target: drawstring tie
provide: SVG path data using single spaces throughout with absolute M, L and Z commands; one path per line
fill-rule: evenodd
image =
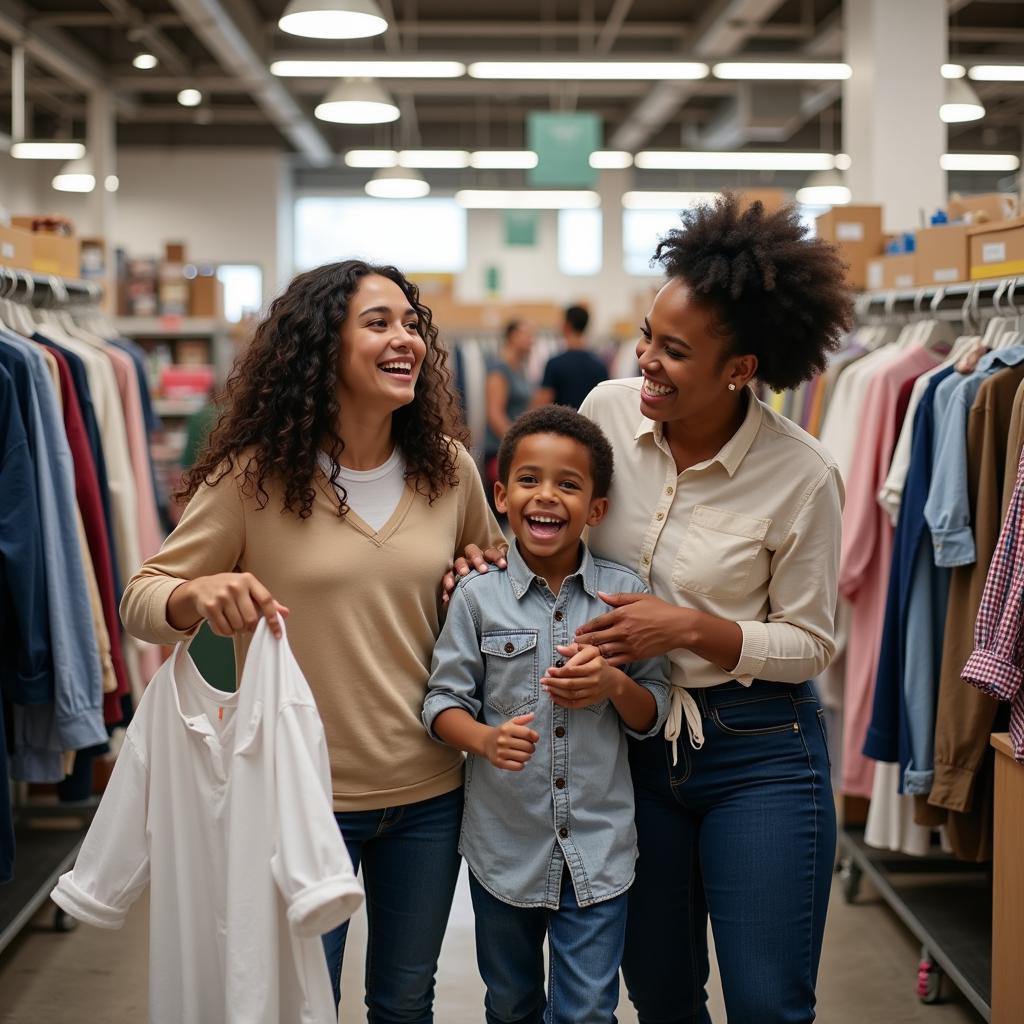
M 694 750 L 700 750 L 704 744 L 701 712 L 695 700 L 685 688 L 680 686 L 672 686 L 671 704 L 665 727 L 665 738 L 672 743 L 672 765 L 676 766 L 678 759 L 678 739 L 681 734 L 683 717 L 685 717 L 690 744 Z

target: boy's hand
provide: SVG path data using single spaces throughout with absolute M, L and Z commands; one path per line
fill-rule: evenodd
M 532 757 L 540 737 L 538 733 L 526 725 L 535 718 L 533 712 L 511 718 L 500 726 L 492 727 L 484 745 L 485 753 L 488 760 L 496 768 L 512 771 L 521 771 Z
M 614 667 L 603 657 L 596 646 L 590 645 L 571 644 L 557 647 L 558 652 L 569 659 L 562 668 L 551 667 L 541 681 L 542 687 L 556 705 L 567 708 L 583 707 L 616 696 L 623 673 Z

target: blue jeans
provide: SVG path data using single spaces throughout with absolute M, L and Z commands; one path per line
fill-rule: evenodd
M 367 1017 L 370 1024 L 432 1024 L 435 973 L 459 870 L 458 838 L 461 822 L 463 794 L 461 788 L 442 796 L 403 806 L 379 810 L 336 813 L 336 818 L 355 870 L 361 866 L 368 920 L 368 939 L 365 970 Z M 340 1002 L 341 969 L 348 928 L 348 922 L 322 937 L 336 1004 Z
M 834 860 L 836 822 L 822 712 L 811 686 L 757 681 L 747 689 L 734 681 L 694 693 L 702 711 L 705 745 L 694 751 L 685 733 L 678 741 L 678 765 L 672 766 L 671 746 L 661 738 L 630 742 L 630 760 L 635 789 L 639 855 L 636 881 L 629 895 L 629 915 L 623 969 L 628 991 L 642 1024 L 709 1024 L 705 987 L 709 972 L 707 922 L 710 915 L 729 1021 L 745 1024 L 810 1024 L 815 1018 L 815 990 Z
M 614 1024 L 619 995 L 618 971 L 622 956 L 626 922 L 626 894 L 582 908 L 578 906 L 570 876 L 563 871 L 559 910 L 511 906 L 492 895 L 469 873 L 474 912 L 478 967 L 486 986 L 485 1019 L 488 1024 Z M 543 951 L 545 935 L 549 946 L 548 992 L 545 997 Z

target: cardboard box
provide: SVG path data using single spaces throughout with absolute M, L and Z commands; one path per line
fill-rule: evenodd
M 968 229 L 966 225 L 938 225 L 933 227 L 920 229 L 916 234 L 916 284 L 921 286 L 945 285 L 969 280 Z
M 947 213 L 951 221 L 963 221 L 970 224 L 977 225 L 1002 221 L 1016 217 L 1018 213 L 1018 201 L 1017 196 L 1009 193 L 992 193 L 964 196 L 954 193 L 950 199 Z
M 184 243 L 165 243 L 165 262 L 171 264 L 183 264 L 186 262 L 185 257 L 185 247 Z
M 33 237 L 31 233 L 17 228 L 0 226 L 0 266 L 24 270 L 32 270 L 33 248 Z
M 868 290 L 907 290 L 915 287 L 916 279 L 916 253 L 886 255 L 867 261 L 865 270 Z
M 867 270 L 868 261 L 882 253 L 882 206 L 837 206 L 816 219 L 817 236 L 838 246 L 842 257 L 848 265 L 847 281 L 853 287 L 862 289 L 868 287 Z
M 968 229 L 970 249 L 970 276 L 972 280 L 996 277 L 1005 277 L 1024 274 L 1024 218 L 1020 217 L 994 224 L 975 227 Z
M 198 275 L 189 282 L 190 302 L 190 315 L 194 317 L 201 317 L 221 319 L 224 315 L 223 288 L 219 279 L 214 275 Z
M 57 275 L 68 279 L 79 279 L 81 273 L 80 240 L 76 238 L 36 232 L 32 237 L 32 270 L 40 273 Z

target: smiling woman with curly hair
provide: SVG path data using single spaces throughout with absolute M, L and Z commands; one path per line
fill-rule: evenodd
M 474 462 L 460 442 L 445 351 L 416 287 L 394 268 L 350 260 L 303 273 L 275 300 L 228 384 L 226 407 L 204 453 L 184 480 L 182 493 L 189 501 L 179 524 L 158 554 L 146 562 L 127 586 L 120 610 L 129 632 L 151 642 L 169 644 L 190 636 L 205 618 L 217 634 L 234 636 L 237 666 L 261 617 L 280 636 L 280 617 L 288 616 L 289 642 L 309 682 L 324 724 L 330 758 L 336 818 L 356 869 L 362 864 L 370 926 L 367 1001 L 372 1017 L 430 1019 L 435 968 L 457 878 L 462 755 L 431 741 L 419 722 L 441 610 L 437 582 L 466 542 L 499 542 L 502 537 L 491 515 Z M 324 937 L 336 1001 L 347 925 Z

